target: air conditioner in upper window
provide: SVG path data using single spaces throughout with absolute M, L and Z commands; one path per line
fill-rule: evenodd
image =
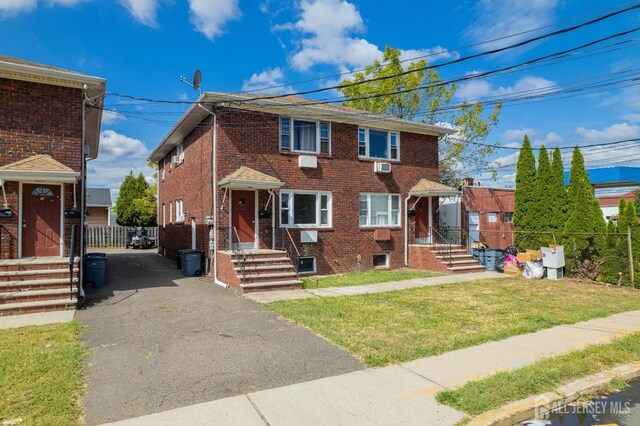
M 171 163 L 174 164 L 178 164 L 182 161 L 180 161 L 180 156 L 176 155 L 175 155 L 171 157 Z
M 391 171 L 391 163 L 381 162 L 374 162 L 374 172 L 377 173 L 390 173 Z
M 176 221 L 179 222 L 185 222 L 186 218 L 186 215 L 184 214 L 179 214 L 181 215 L 177 215 Z

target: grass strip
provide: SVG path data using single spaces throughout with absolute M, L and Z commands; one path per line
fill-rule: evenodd
M 80 424 L 83 411 L 81 401 L 84 390 L 84 349 L 78 337 L 82 327 L 77 323 L 71 323 L 42 326 L 31 326 L 12 329 L 0 330 L 0 424 L 49 425 L 73 425 Z
M 640 360 L 640 333 L 615 340 L 611 343 L 598 345 L 563 355 L 542 360 L 516 370 L 497 373 L 484 379 L 469 382 L 459 389 L 440 392 L 436 397 L 438 401 L 474 416 L 505 405 L 537 394 L 554 391 L 561 385 L 611 368 L 618 365 Z
M 419 278 L 430 278 L 444 275 L 438 272 L 410 269 L 401 269 L 397 270 L 371 270 L 333 275 L 303 278 L 303 288 L 307 289 L 337 287 L 352 286 L 374 284 L 393 281 L 401 281 Z

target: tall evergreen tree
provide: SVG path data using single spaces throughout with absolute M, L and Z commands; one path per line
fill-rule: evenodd
M 534 201 L 532 204 L 532 217 L 530 229 L 536 232 L 529 237 L 534 249 L 553 243 L 553 235 L 549 233 L 551 229 L 551 220 L 553 215 L 554 199 L 553 177 L 551 165 L 546 148 L 542 145 L 539 151 L 538 158 L 538 167 L 535 178 L 534 193 Z
M 530 233 L 534 216 L 535 192 L 536 161 L 528 136 L 525 136 L 523 142 L 519 155 L 517 164 L 515 198 L 514 218 L 513 219 L 515 230 L 515 243 L 520 249 L 531 248 L 532 238 L 534 234 Z
M 552 207 L 552 214 L 549 220 L 550 228 L 551 231 L 557 233 L 555 238 L 559 238 L 565 227 L 569 205 L 567 190 L 565 183 L 563 162 L 560 150 L 557 146 L 553 153 L 553 158 L 551 167 L 552 171 L 552 186 L 553 196 L 551 197 Z
M 568 246 L 566 261 L 567 266 L 570 271 L 576 272 L 583 262 L 587 260 L 594 260 L 604 248 L 606 239 L 604 235 L 606 228 L 604 220 L 599 204 L 594 195 L 584 164 L 584 159 L 578 147 L 576 147 L 573 152 L 570 176 L 569 199 L 570 203 L 568 219 L 565 228 L 565 246 Z
M 141 172 L 136 178 L 131 171 L 125 178 L 120 187 L 119 195 L 114 206 L 114 210 L 117 214 L 116 221 L 118 225 L 125 226 L 156 226 L 156 200 L 152 189 Z

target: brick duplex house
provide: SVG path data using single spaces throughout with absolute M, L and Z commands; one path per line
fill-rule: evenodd
M 300 286 L 299 274 L 328 274 L 375 268 L 399 268 L 420 257 L 420 252 L 409 255 L 413 247 L 429 244 L 439 197 L 457 194 L 457 190 L 438 183 L 438 138 L 451 133 L 451 129 L 369 113 L 346 107 L 320 104 L 295 96 L 250 101 L 251 95 L 210 92 L 202 94 L 156 147 L 148 159 L 159 164 L 158 204 L 159 248 L 162 254 L 175 259 L 179 250 L 191 248 L 207 252 L 208 268 L 217 283 L 248 291 Z
M 68 266 L 73 238 L 76 242 L 75 256 L 82 255 L 82 235 L 81 216 L 84 206 L 86 159 L 97 158 L 102 111 L 100 107 L 105 91 L 105 79 L 0 55 L 0 167 L 0 315 L 11 313 L 41 311 L 63 308 L 75 303 L 79 277 L 77 261 L 72 278 Z M 76 211 L 68 219 L 65 212 L 70 210 Z M 88 103 L 92 103 L 99 108 L 89 108 Z M 76 234 L 74 239 L 71 232 L 75 229 Z

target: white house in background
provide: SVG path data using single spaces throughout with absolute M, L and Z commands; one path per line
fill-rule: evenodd
M 634 191 L 631 191 L 622 195 L 602 197 L 598 198 L 600 205 L 604 217 L 607 222 L 613 218 L 617 218 L 619 211 L 618 207 L 621 198 L 623 198 L 627 201 L 635 201 L 635 196 Z

